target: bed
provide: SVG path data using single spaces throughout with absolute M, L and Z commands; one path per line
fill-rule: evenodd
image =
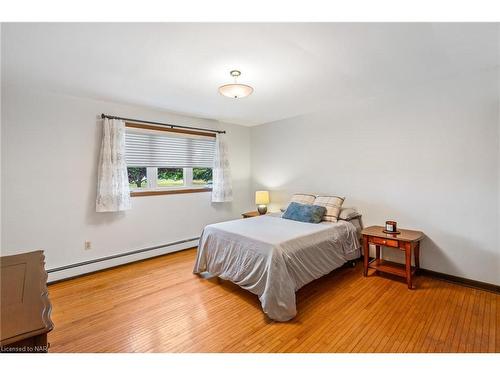
M 278 214 L 270 214 L 257 217 L 212 224 L 205 227 L 201 236 L 193 273 L 208 277 L 219 277 L 234 283 L 258 296 L 265 314 L 270 318 L 277 321 L 286 321 L 292 319 L 296 314 L 295 292 L 306 284 L 359 257 L 361 253 L 357 227 L 348 221 L 324 222 L 313 224 L 284 219 Z

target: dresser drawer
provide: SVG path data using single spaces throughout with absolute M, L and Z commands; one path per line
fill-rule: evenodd
M 397 240 L 386 239 L 377 237 L 369 237 L 369 242 L 372 243 L 379 245 L 391 247 L 399 247 L 399 244 Z

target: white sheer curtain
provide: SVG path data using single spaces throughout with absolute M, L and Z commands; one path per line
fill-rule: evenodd
M 213 176 L 212 198 L 212 202 L 229 202 L 233 200 L 232 188 L 232 184 L 230 172 L 230 166 L 228 158 L 228 152 L 224 134 L 217 134 L 216 139 L 215 153 L 214 157 Z
M 98 176 L 96 206 L 96 212 L 111 212 L 127 210 L 131 208 L 130 193 L 125 155 L 125 121 L 105 118 L 103 124 L 103 134 L 98 169 Z

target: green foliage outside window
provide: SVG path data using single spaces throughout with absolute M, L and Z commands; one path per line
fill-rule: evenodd
M 146 174 L 146 168 L 136 167 L 129 167 L 127 168 L 128 172 L 128 177 L 129 183 L 131 186 L 135 184 L 137 188 L 141 188 L 143 183 L 147 183 Z
M 183 169 L 181 168 L 158 168 L 157 181 L 157 187 L 168 187 L 183 186 L 184 182 Z
M 158 168 L 156 186 L 161 187 L 169 187 L 182 186 L 185 184 L 184 177 L 184 172 L 183 168 Z M 147 168 L 143 167 L 127 167 L 128 174 L 128 178 L 131 189 L 147 187 Z M 192 184 L 204 186 L 208 185 L 212 183 L 212 168 L 192 168 Z
M 202 183 L 206 184 L 212 182 L 212 169 L 210 168 L 193 168 L 193 183 L 198 184 L 202 184 Z
M 181 168 L 158 168 L 158 179 L 177 181 L 184 179 L 183 178 L 183 169 Z

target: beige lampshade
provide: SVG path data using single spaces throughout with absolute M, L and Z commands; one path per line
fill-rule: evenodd
M 258 205 L 265 205 L 269 203 L 269 192 L 267 191 L 256 191 L 255 196 L 255 203 Z

